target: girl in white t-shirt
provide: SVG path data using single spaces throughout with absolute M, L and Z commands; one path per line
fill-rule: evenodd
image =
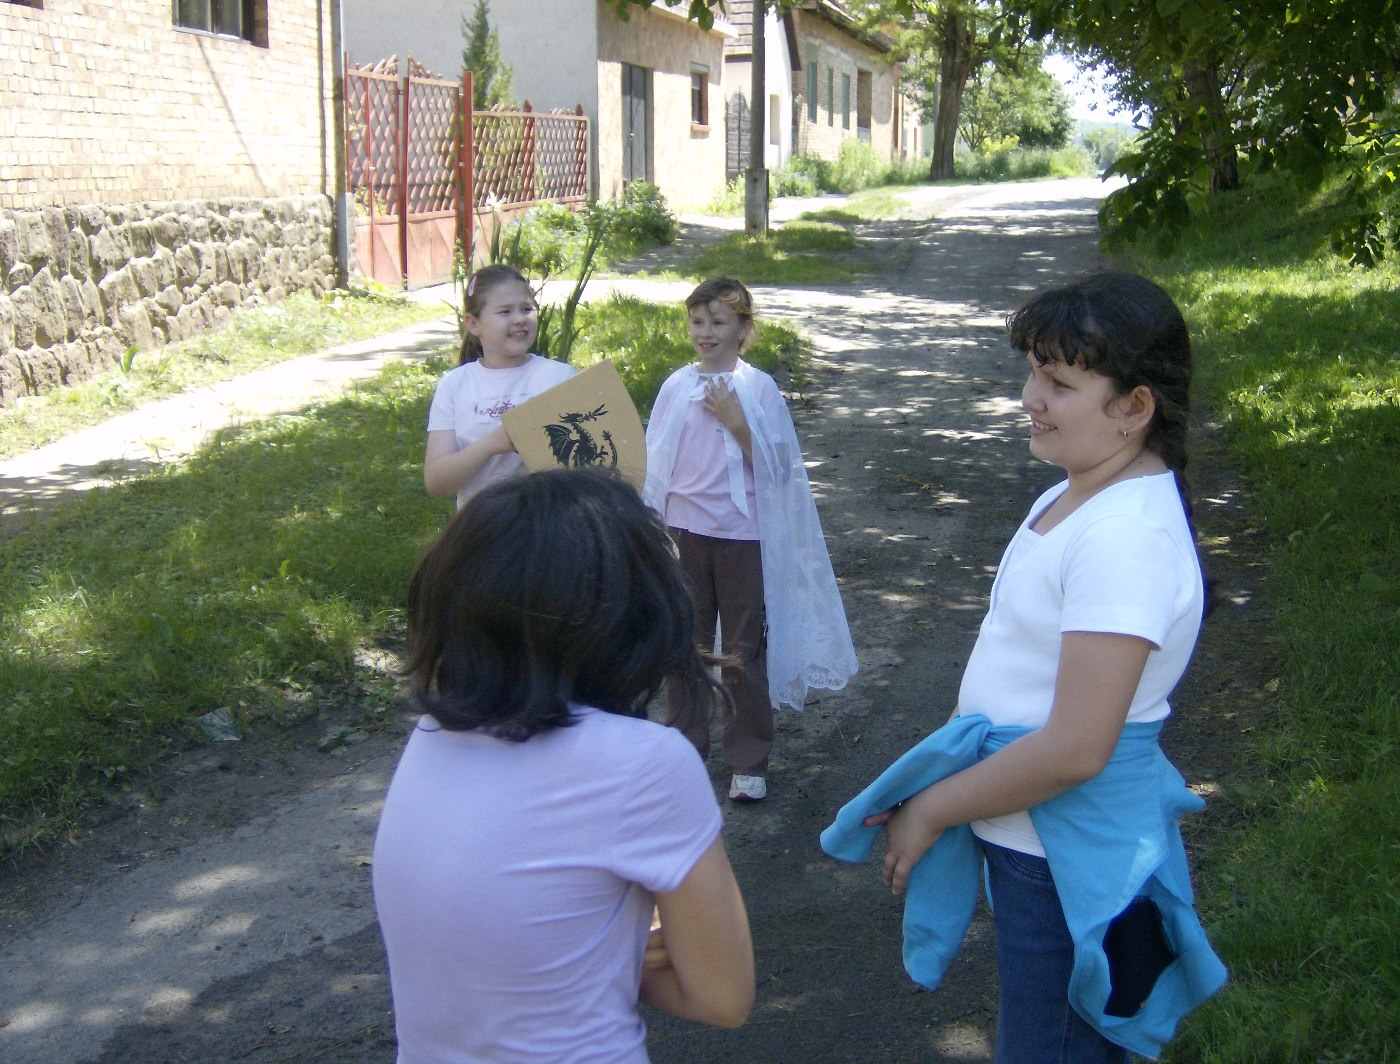
M 575 374 L 574 367 L 531 353 L 538 333 L 538 311 L 532 289 L 525 277 L 512 267 L 496 264 L 479 269 L 466 283 L 463 338 L 460 365 L 444 375 L 437 388 L 429 412 L 424 470 L 425 486 L 432 497 L 456 495 L 459 508 L 476 492 L 491 482 L 524 472 L 524 466 L 500 420 L 502 413 Z
M 858 666 L 791 415 L 772 377 L 741 359 L 753 333 L 753 300 L 744 285 L 731 277 L 714 277 L 699 285 L 686 299 L 691 341 L 699 361 L 674 372 L 660 388 L 647 428 L 647 502 L 661 513 L 675 540 L 695 600 L 698 633 L 706 650 L 713 648 L 717 619 L 726 663 L 721 673 L 732 709 L 724 731 L 724 750 L 732 773 L 728 796 L 738 803 L 765 799 L 769 758 L 774 738 L 774 706 L 802 708 L 809 688 L 841 689 Z M 685 733 L 704 757 L 709 749 L 711 704 L 678 691 L 668 694 L 668 723 Z
M 1079 952 L 1102 944 L 1071 939 L 1065 913 L 1077 923 L 1094 899 L 1057 895 L 1056 874 L 1108 869 L 1105 847 L 1167 829 L 1175 836 L 1175 816 L 1151 814 L 1156 823 L 1121 824 L 1110 807 L 1095 824 L 1077 820 L 1068 836 L 1071 849 L 1047 853 L 1029 811 L 1100 778 L 1130 724 L 1137 734 L 1168 716 L 1168 696 L 1186 668 L 1197 637 L 1206 597 L 1183 480 L 1191 358 L 1186 322 L 1168 295 L 1154 283 L 1130 274 L 1102 274 L 1037 296 L 1007 319 L 1011 344 L 1026 355 L 1028 376 L 1022 394 L 1033 456 L 1064 469 L 1067 479 L 1041 496 L 1007 548 L 991 593 L 991 602 L 961 684 L 957 716 L 985 716 L 993 727 L 1030 730 L 864 823 L 886 826 L 885 882 L 903 895 L 915 866 L 944 833 L 967 824 L 981 844 L 995 917 L 1001 989 L 996 1055 L 997 1064 L 1126 1064 L 1127 1051 L 1104 1035 L 1121 1019 L 1135 1015 L 1172 957 L 1158 914 L 1145 899 L 1103 919 L 1123 928 L 1122 937 L 1104 938 L 1114 992 L 1137 988 L 1121 1006 L 1110 998 L 1109 1021 L 1085 1022 L 1096 1010 L 1075 997 L 1084 969 Z M 1106 880 L 1098 884 L 1107 898 L 1121 887 Z M 1133 869 L 1145 878 L 1153 867 Z
M 695 647 L 692 612 L 666 530 L 625 481 L 591 470 L 553 470 L 506 479 L 474 495 L 427 551 L 411 582 L 408 601 L 410 678 L 423 717 L 409 740 L 385 800 L 374 849 L 374 896 L 387 952 L 401 1064 L 588 1061 L 598 1064 L 644 1064 L 648 1060 L 638 1001 L 683 1017 L 727 1027 L 743 1024 L 755 995 L 753 955 L 745 909 L 719 834 L 722 820 L 704 765 L 680 734 L 646 719 L 646 705 L 663 683 L 691 691 L 715 684 Z

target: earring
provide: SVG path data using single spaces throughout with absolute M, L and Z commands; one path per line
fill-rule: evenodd
M 1129 435 L 1128 430 L 1124 429 L 1120 429 L 1120 434 L 1121 432 L 1122 437 L 1126 439 Z

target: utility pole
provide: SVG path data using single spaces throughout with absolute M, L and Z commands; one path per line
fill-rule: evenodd
M 768 233 L 768 172 L 765 165 L 767 95 L 766 88 L 765 0 L 751 0 L 751 61 L 749 162 L 745 182 L 745 229 L 748 236 L 762 236 Z

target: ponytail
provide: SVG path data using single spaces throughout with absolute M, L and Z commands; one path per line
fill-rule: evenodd
M 1129 273 L 1111 272 L 1094 275 L 1065 287 L 1040 293 L 1006 319 L 1011 346 L 1044 362 L 1060 360 L 1108 378 L 1121 395 L 1143 385 L 1151 391 L 1156 409 L 1146 433 L 1145 446 L 1159 456 L 1172 472 L 1197 551 L 1204 585 L 1204 615 L 1208 615 L 1214 604 L 1214 583 L 1201 556 L 1185 472 L 1192 356 L 1188 329 L 1178 307 L 1166 292 L 1148 279 Z
M 461 344 L 459 354 L 459 365 L 477 361 L 482 357 L 483 351 L 479 338 L 469 331 L 466 325 L 466 317 L 478 318 L 484 308 L 487 295 L 492 288 L 506 281 L 518 282 L 529 288 L 529 282 L 523 274 L 512 266 L 497 263 L 482 267 L 470 276 L 464 288 L 461 327 Z

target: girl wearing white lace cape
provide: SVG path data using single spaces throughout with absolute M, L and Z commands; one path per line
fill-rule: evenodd
M 752 297 L 738 280 L 716 276 L 699 285 L 686 300 L 691 340 L 699 361 L 676 371 L 661 387 L 647 428 L 648 470 L 645 498 L 663 517 L 675 541 L 695 599 L 698 632 L 706 643 L 719 625 L 719 643 L 727 661 L 722 678 L 733 705 L 722 742 L 733 774 L 728 798 L 741 803 L 766 798 L 768 762 L 774 738 L 773 709 L 782 704 L 800 711 L 810 688 L 839 690 L 858 669 L 850 634 L 791 417 L 774 380 L 739 357 L 754 333 Z M 681 730 L 704 756 L 708 755 L 710 706 L 681 695 L 668 699 L 668 724 Z

